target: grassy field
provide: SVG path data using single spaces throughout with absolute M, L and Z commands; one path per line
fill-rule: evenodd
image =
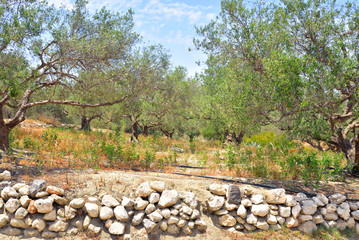
M 80 131 L 75 129 L 31 127 L 25 125 L 15 128 L 12 133 L 11 146 L 16 149 L 25 149 L 34 152 L 33 158 L 37 160 L 19 164 L 31 164 L 52 167 L 70 167 L 82 169 L 88 168 L 101 169 L 117 169 L 123 167 L 169 171 L 172 165 L 181 164 L 195 166 L 206 167 L 199 173 L 209 175 L 219 174 L 225 176 L 296 180 L 301 180 L 316 187 L 320 181 L 338 180 L 342 177 L 339 170 L 345 167 L 346 161 L 341 154 L 330 152 L 320 152 L 297 141 L 290 140 L 281 135 L 277 135 L 272 132 L 264 132 L 245 139 L 240 147 L 230 144 L 226 144 L 217 140 L 206 140 L 200 137 L 191 142 L 188 137 L 170 140 L 162 136 L 140 136 L 140 142 L 136 144 L 129 142 L 130 134 L 106 130 L 99 130 L 88 132 Z

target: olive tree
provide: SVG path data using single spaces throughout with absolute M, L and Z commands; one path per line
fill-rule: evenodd
M 121 77 L 104 74 L 93 75 L 92 84 L 85 78 L 80 78 L 81 74 L 92 71 L 107 72 L 126 58 L 133 45 L 138 40 L 138 35 L 133 32 L 133 20 L 131 11 L 121 14 L 102 9 L 91 16 L 86 8 L 86 1 L 78 0 L 74 3 L 74 10 L 58 9 L 48 6 L 44 1 L 30 0 L 8 0 L 0 2 L 0 18 L 2 23 L 0 27 L 0 149 L 7 149 L 9 145 L 9 134 L 11 130 L 25 119 L 27 110 L 34 107 L 47 104 L 59 104 L 83 107 L 96 107 L 109 105 L 122 102 L 126 96 L 119 96 L 109 99 L 96 98 L 93 102 L 83 101 L 81 96 L 84 92 L 93 91 L 99 87 L 108 86 L 111 92 L 110 86 L 115 86 Z M 15 113 L 9 120 L 3 113 L 5 108 L 12 108 Z
M 252 77 L 238 77 L 232 81 L 245 82 L 248 88 L 240 94 L 239 102 L 249 98 L 255 121 L 261 124 L 273 124 L 301 139 L 306 140 L 321 149 L 320 142 L 325 142 L 331 148 L 343 152 L 349 161 L 354 164 L 355 168 L 359 170 L 359 134 L 356 130 L 359 126 L 358 112 L 359 58 L 359 8 L 355 2 L 349 2 L 340 6 L 336 1 L 320 0 L 283 0 L 278 3 L 252 5 L 247 7 L 242 0 L 223 0 L 221 14 L 208 25 L 196 29 L 200 37 L 195 42 L 198 48 L 202 49 L 212 57 L 224 59 L 223 63 L 231 69 L 243 70 Z

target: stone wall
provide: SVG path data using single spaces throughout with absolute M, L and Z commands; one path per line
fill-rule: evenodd
M 215 183 L 208 186 L 211 195 L 207 201 L 200 204 L 193 192 L 179 192 L 173 189 L 168 189 L 165 182 L 160 181 L 144 182 L 133 191 L 133 197 L 124 196 L 117 198 L 109 194 L 101 196 L 87 196 L 71 199 L 66 199 L 64 189 L 49 185 L 44 180 L 36 179 L 31 184 L 10 182 L 11 176 L 10 172 L 4 171 L 0 176 L 0 187 L 1 191 L 0 206 L 0 230 L 2 234 L 22 237 L 51 238 L 76 235 L 81 232 L 85 232 L 88 237 L 94 237 L 104 232 L 113 237 L 121 235 L 125 239 L 131 239 L 129 232 L 131 226 L 144 229 L 148 234 L 161 232 L 172 235 L 192 235 L 199 232 L 206 233 L 207 223 L 201 219 L 205 212 L 222 227 L 230 230 L 243 232 L 258 230 L 279 229 L 283 226 L 290 228 L 297 228 L 304 232 L 313 232 L 319 224 L 328 227 L 336 227 L 342 230 L 347 227 L 354 228 L 359 232 L 359 203 L 347 202 L 345 196 L 336 193 L 328 198 L 321 194 L 313 198 L 308 198 L 303 195 L 286 195 L 284 189 L 277 189 L 265 191 L 261 194 L 255 194 L 248 188 L 241 192 L 237 185 L 223 185 Z
M 249 187 L 240 193 L 238 186 L 234 185 L 222 185 L 214 183 L 209 186 L 211 196 L 207 201 L 207 209 L 217 218 L 220 225 L 224 227 L 232 227 L 232 230 L 245 231 L 280 229 L 284 226 L 288 228 L 298 228 L 301 232 L 310 233 L 316 230 L 320 225 L 326 228 L 335 227 L 342 231 L 347 227 L 354 230 L 359 234 L 359 203 L 346 201 L 346 197 L 338 193 L 327 197 L 322 194 L 318 194 L 314 197 L 310 198 L 305 195 L 300 193 L 295 196 L 286 194 L 284 189 L 278 189 L 268 190 L 258 194 L 253 194 Z

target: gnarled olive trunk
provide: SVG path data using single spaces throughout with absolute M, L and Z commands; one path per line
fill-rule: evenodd
M 174 135 L 175 130 L 173 129 L 170 131 L 165 130 L 161 128 L 161 131 L 165 134 L 168 139 L 172 139 L 173 137 L 173 133 Z
M 4 125 L 0 125 L 0 149 L 5 151 L 6 150 L 10 147 L 9 138 L 10 132 L 11 130 L 12 129 L 7 126 Z
M 244 135 L 245 135 L 245 131 L 241 131 L 239 134 L 235 132 L 232 132 L 226 131 L 226 141 L 229 142 L 233 142 L 238 146 L 242 143 Z
M 91 131 L 90 124 L 90 123 L 92 119 L 90 118 L 85 117 L 87 116 L 82 116 L 81 119 L 81 126 L 80 130 L 89 131 Z
M 139 142 L 138 135 L 139 137 L 139 125 L 137 121 L 133 121 L 135 122 L 132 122 L 132 127 L 131 142 Z

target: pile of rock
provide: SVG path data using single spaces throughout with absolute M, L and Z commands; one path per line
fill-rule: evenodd
M 85 231 L 89 238 L 98 235 L 103 231 L 115 235 L 122 235 L 128 232 L 130 224 L 136 226 L 142 224 L 148 233 L 159 231 L 166 231 L 171 234 L 178 234 L 182 231 L 185 235 L 191 234 L 194 229 L 201 231 L 205 230 L 207 226 L 205 222 L 201 220 L 198 202 L 193 193 L 189 192 L 181 194 L 174 190 L 167 190 L 164 182 L 158 181 L 142 183 L 135 191 L 136 198 L 123 197 L 117 198 L 111 195 L 105 195 L 101 197 L 85 197 L 70 199 L 64 198 L 64 189 L 53 186 L 47 186 L 46 181 L 37 179 L 30 185 L 23 183 L 10 184 L 11 173 L 6 171 L 0 174 L 0 187 L 1 191 L 0 206 L 5 211 L 0 216 L 0 230 L 2 234 L 14 236 L 23 235 L 27 237 L 34 237 L 53 238 L 66 235 L 75 235 L 81 231 Z
M 335 227 L 342 231 L 347 227 L 355 230 L 359 235 L 359 203 L 351 202 L 346 201 L 346 197 L 341 194 L 336 194 L 332 195 L 328 198 L 322 194 L 318 194 L 311 199 L 304 194 L 290 195 L 286 195 L 284 189 L 276 189 L 264 191 L 262 194 L 254 194 L 249 188 L 245 188 L 242 195 L 237 185 L 223 185 L 215 183 L 209 186 L 209 189 L 212 194 L 207 201 L 207 207 L 218 219 L 219 224 L 224 227 L 228 227 L 232 230 L 254 231 L 255 230 L 281 229 L 282 225 L 288 228 L 297 228 L 303 232 L 310 233 L 316 230 L 319 224 L 327 228 Z

